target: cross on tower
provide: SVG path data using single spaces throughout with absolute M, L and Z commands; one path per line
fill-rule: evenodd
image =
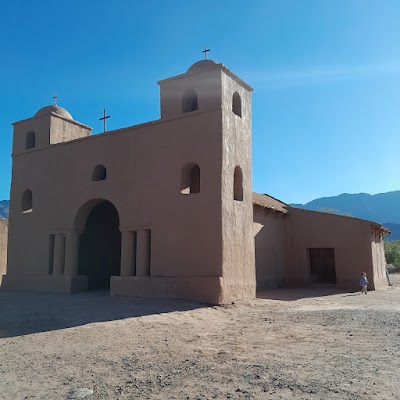
M 209 50 L 206 46 L 202 52 L 206 55 L 205 56 L 206 61 L 208 58 L 208 53 L 210 50 L 210 48 Z
M 53 103 L 55 107 L 57 105 L 57 101 L 58 97 L 59 96 L 55 95 L 53 97 Z
M 106 113 L 106 109 L 104 109 L 103 113 L 103 117 L 98 120 L 103 120 L 104 128 L 104 132 L 106 132 L 106 119 L 110 118 L 110 116 L 107 116 Z

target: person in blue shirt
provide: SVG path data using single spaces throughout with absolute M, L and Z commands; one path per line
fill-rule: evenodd
M 369 283 L 368 279 L 367 281 L 366 273 L 364 272 L 363 272 L 360 279 L 359 284 L 362 288 L 361 292 L 367 294 L 367 286 Z

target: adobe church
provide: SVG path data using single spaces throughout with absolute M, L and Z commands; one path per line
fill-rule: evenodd
M 195 63 L 183 74 L 160 81 L 161 119 L 93 136 L 90 127 L 73 119 L 68 111 L 56 105 L 42 108 L 33 117 L 14 123 L 13 160 L 8 241 L 7 269 L 2 282 L 2 289 L 71 292 L 94 289 L 109 289 L 112 295 L 165 297 L 180 298 L 215 304 L 255 298 L 257 289 L 314 284 L 334 284 L 343 289 L 356 289 L 360 272 L 367 271 L 371 290 L 387 286 L 382 237 L 389 232 L 377 223 L 346 217 L 295 209 L 271 197 L 252 193 L 251 170 L 251 87 L 222 64 L 207 59 Z

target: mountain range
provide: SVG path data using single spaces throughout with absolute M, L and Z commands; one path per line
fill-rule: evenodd
M 315 211 L 332 210 L 339 214 L 349 214 L 353 217 L 370 220 L 377 222 L 392 230 L 392 234 L 387 238 L 391 240 L 400 240 L 400 190 L 372 195 L 364 193 L 356 194 L 343 194 L 336 196 L 319 198 L 311 201 L 305 204 L 291 204 L 291 206 Z M 9 202 L 7 199 L 0 202 L 0 218 L 8 218 Z
M 379 223 L 392 230 L 392 234 L 387 238 L 391 240 L 396 240 L 400 239 L 400 190 L 372 195 L 364 193 L 356 194 L 343 194 L 336 196 L 319 198 L 311 201 L 305 204 L 291 204 L 291 206 L 315 211 L 332 210 L 339 214 L 349 214 L 353 217 L 374 221 Z
M 4 201 L 0 201 L 0 218 L 3 218 L 8 219 L 9 209 L 9 201 L 7 200 L 2 200 Z

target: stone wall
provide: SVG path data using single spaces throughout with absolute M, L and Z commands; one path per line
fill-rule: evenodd
M 8 228 L 8 221 L 4 219 L 0 219 L 0 285 L 2 281 L 2 276 L 6 273 L 7 257 L 7 250 Z

